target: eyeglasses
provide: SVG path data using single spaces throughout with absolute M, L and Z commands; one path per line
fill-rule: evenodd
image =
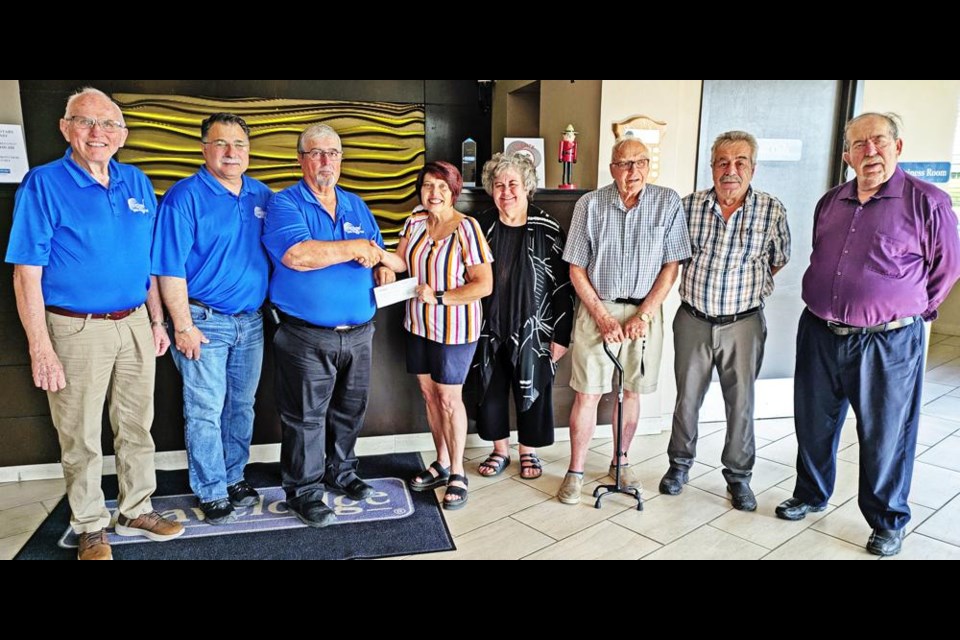
M 646 158 L 637 160 L 616 162 L 612 162 L 611 165 L 622 170 L 631 170 L 635 164 L 638 169 L 648 168 L 650 160 Z
M 342 151 L 338 150 L 334 150 L 312 149 L 314 150 L 300 152 L 302 155 L 310 157 L 313 161 L 319 161 L 321 158 L 325 158 L 332 162 L 335 162 L 341 159 L 342 155 Z
M 100 128 L 107 132 L 113 132 L 125 128 L 124 124 L 115 120 L 105 119 L 100 120 L 79 116 L 73 116 L 65 119 L 72 122 L 75 127 L 85 130 L 91 129 L 95 126 L 99 124 Z
M 891 137 L 884 135 L 878 135 L 865 140 L 859 140 L 851 143 L 850 148 L 854 151 L 861 152 L 865 150 L 868 143 L 872 143 L 876 149 L 885 149 L 894 141 Z
M 220 150 L 224 150 L 231 146 L 237 150 L 244 151 L 250 147 L 249 143 L 244 141 L 237 141 L 231 142 L 221 139 L 217 139 L 212 141 L 201 141 L 202 144 L 207 145 L 211 145 Z

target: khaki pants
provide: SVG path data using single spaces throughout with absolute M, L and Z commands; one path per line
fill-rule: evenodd
M 612 391 L 612 381 L 615 367 L 604 351 L 602 335 L 589 311 L 581 303 L 576 314 L 571 360 L 572 372 L 570 386 L 579 393 L 592 394 L 604 394 Z M 624 390 L 647 395 L 656 391 L 658 382 L 663 342 L 663 328 L 662 309 L 658 308 L 654 314 L 654 319 L 644 340 L 626 340 L 619 344 L 611 344 L 610 349 L 619 360 L 624 369 Z M 634 305 L 604 301 L 605 308 L 622 325 L 637 312 L 638 307 Z
M 67 494 L 71 510 L 71 526 L 76 533 L 92 532 L 109 526 L 111 516 L 106 507 L 101 487 L 102 465 L 101 436 L 104 400 L 108 399 L 119 483 L 119 511 L 132 519 L 152 510 L 150 498 L 156 487 L 153 441 L 150 432 L 154 413 L 153 402 L 156 356 L 147 311 L 142 307 L 126 318 L 120 321 L 73 318 L 47 313 L 46 320 L 53 346 L 65 370 L 66 388 L 48 395 L 52 418 L 59 437 Z

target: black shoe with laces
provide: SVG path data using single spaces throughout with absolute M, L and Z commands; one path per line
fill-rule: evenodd
M 227 487 L 229 502 L 235 507 L 251 507 L 256 505 L 259 500 L 259 493 L 250 485 L 244 479 L 234 484 Z
M 208 502 L 201 502 L 200 507 L 204 514 L 204 521 L 211 525 L 221 525 L 230 523 L 236 521 L 237 517 L 234 508 L 229 499 L 223 498 L 221 499 Z

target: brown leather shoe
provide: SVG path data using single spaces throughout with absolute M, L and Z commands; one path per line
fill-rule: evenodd
M 173 539 L 183 534 L 185 530 L 181 524 L 175 521 L 163 518 L 157 511 L 151 511 L 131 520 L 122 514 L 118 515 L 115 532 L 119 536 L 142 536 L 154 541 L 165 541 Z
M 80 534 L 77 558 L 79 560 L 113 560 L 112 551 L 107 538 L 106 530 L 102 529 L 97 531 L 84 533 Z

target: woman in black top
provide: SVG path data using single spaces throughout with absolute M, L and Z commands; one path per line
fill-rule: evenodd
M 478 433 L 483 439 L 494 441 L 494 450 L 477 471 L 484 476 L 499 475 L 509 464 L 509 392 L 513 389 L 520 446 L 521 478 L 529 479 L 539 478 L 543 470 L 535 448 L 551 445 L 554 440 L 552 385 L 557 362 L 567 350 L 570 341 L 574 292 L 569 280 L 569 267 L 562 259 L 566 234 L 555 219 L 528 200 L 538 185 L 535 169 L 530 160 L 523 154 L 496 154 L 484 165 L 482 179 L 485 190 L 492 196 L 496 207 L 476 216 L 493 251 L 494 288 L 492 296 L 483 299 L 483 323 L 473 365 L 479 378 L 480 398 L 477 414 Z

